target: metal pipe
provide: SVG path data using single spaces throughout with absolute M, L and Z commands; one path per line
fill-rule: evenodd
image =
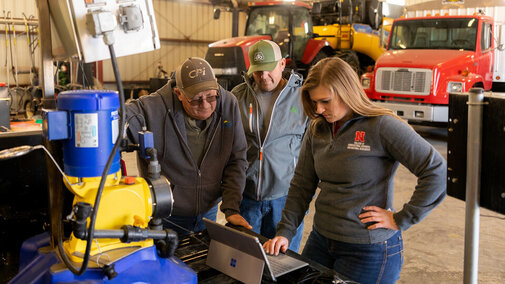
M 232 37 L 238 37 L 239 35 L 239 11 L 237 8 L 233 8 L 232 11 Z
M 37 3 L 39 14 L 40 47 L 41 55 L 40 72 L 39 76 L 41 83 L 44 98 L 43 100 L 44 108 L 56 108 L 56 102 L 54 96 L 53 60 L 52 52 L 51 29 L 49 6 L 47 0 L 38 0 Z
M 469 90 L 468 104 L 468 122 L 467 145 L 467 161 L 466 184 L 466 199 L 465 222 L 465 236 L 464 259 L 464 284 L 477 284 L 478 276 L 479 231 L 480 223 L 480 209 L 479 205 L 480 187 L 481 161 L 482 127 L 483 105 L 484 92 L 482 88 L 473 88 Z
M 41 85 L 43 92 L 43 107 L 49 109 L 56 109 L 56 101 L 54 97 L 53 61 L 52 54 L 52 50 L 50 22 L 50 14 L 47 0 L 36 0 L 39 15 L 40 39 L 41 67 L 39 70 L 39 76 Z M 57 168 L 48 158 L 46 162 L 49 197 L 49 206 L 51 229 L 51 239 L 50 241 L 51 247 L 56 247 L 58 242 L 57 238 L 58 234 L 58 225 L 61 221 L 62 205 L 64 197 L 63 190 L 63 184 Z M 49 141 L 43 137 L 43 141 L 46 148 L 49 151 L 56 161 L 61 162 L 63 159 L 63 150 L 58 141 Z
M 120 239 L 125 237 L 125 230 L 122 229 L 118 230 L 114 230 L 110 229 L 112 230 L 95 230 L 93 237 L 95 239 L 107 238 L 114 239 Z M 165 230 L 160 230 L 138 229 L 141 231 L 146 234 L 144 234 L 145 238 L 141 238 L 140 240 L 150 239 L 154 239 L 156 240 L 161 239 L 165 239 L 166 238 L 168 234 Z M 137 241 L 139 240 L 134 240 Z
M 25 26 L 25 24 L 31 26 L 37 26 L 39 25 L 39 21 L 36 19 L 30 19 L 25 21 L 24 19 L 20 18 L 13 18 L 9 19 L 1 18 L 0 20 L 0 24 L 5 24 L 16 25 Z

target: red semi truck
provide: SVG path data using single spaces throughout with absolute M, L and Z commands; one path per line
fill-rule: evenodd
M 502 88 L 505 81 L 505 67 L 495 63 L 502 54 L 502 44 L 496 46 L 495 31 L 495 24 L 493 18 L 479 14 L 466 16 L 433 16 L 397 19 L 393 24 L 386 52 L 379 57 L 375 64 L 374 71 L 364 74 L 361 78 L 362 84 L 369 98 L 379 105 L 393 110 L 401 117 L 412 122 L 435 123 L 448 123 L 448 104 L 450 92 L 466 92 L 473 87 L 481 87 L 487 90 Z

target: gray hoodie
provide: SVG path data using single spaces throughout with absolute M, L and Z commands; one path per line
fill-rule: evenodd
M 259 116 L 263 116 L 265 111 L 261 109 L 257 95 L 253 89 L 251 77 L 244 76 L 245 82 L 235 87 L 232 92 L 237 97 L 248 144 L 247 155 L 249 166 L 247 172 L 246 186 L 244 192 L 245 197 L 255 200 L 271 200 L 286 196 L 289 188 L 289 183 L 293 175 L 297 161 L 303 135 L 308 121 L 301 104 L 300 89 L 302 82 L 302 78 L 299 74 L 291 73 L 287 82 L 275 101 L 267 133 L 263 142 L 260 135 L 261 131 L 259 123 Z
M 154 133 L 154 144 L 157 151 L 163 175 L 167 177 L 171 184 L 174 196 L 174 208 L 172 214 L 179 216 L 195 216 L 206 212 L 218 203 L 222 197 L 221 211 L 227 216 L 239 213 L 239 207 L 245 182 L 245 172 L 247 167 L 246 152 L 247 145 L 243 131 L 242 124 L 236 98 L 229 92 L 220 88 L 215 110 L 213 114 L 206 143 L 204 157 L 199 167 L 195 161 L 186 141 L 186 132 L 183 106 L 172 89 L 175 85 L 175 80 L 171 80 L 164 86 L 151 95 L 142 97 L 126 105 L 126 112 L 129 123 L 128 134 L 129 140 L 138 144 L 137 132 L 141 130 L 142 120 L 138 113 L 145 117 L 148 130 Z M 147 171 L 147 163 L 139 158 L 139 169 L 143 177 Z
M 359 244 L 369 244 L 385 241 L 393 235 L 396 231 L 384 229 L 367 230 L 367 224 L 361 223 L 358 217 L 364 206 L 376 206 L 394 211 L 393 204 L 394 174 L 400 162 L 419 178 L 411 200 L 393 215 L 396 222 L 401 230 L 406 230 L 412 225 L 419 222 L 446 197 L 446 163 L 442 156 L 407 124 L 391 116 L 386 115 L 376 117 L 356 116 L 344 123 L 334 136 L 330 124 L 324 123 L 317 132 L 318 136 L 312 135 L 308 129 L 301 148 L 299 161 L 290 188 L 282 218 L 277 227 L 277 235 L 284 236 L 290 240 L 294 235 L 298 226 L 303 219 L 317 187 L 321 189 L 315 205 L 314 225 L 316 230 L 327 238 L 338 241 Z

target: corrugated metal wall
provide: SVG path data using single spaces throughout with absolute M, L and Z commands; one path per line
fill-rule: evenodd
M 407 17 L 424 16 L 428 14 L 435 15 L 437 14 L 442 15 L 470 15 L 482 11 L 487 15 L 492 17 L 496 20 L 494 21 L 503 23 L 505 19 L 505 0 L 491 0 L 487 1 L 475 0 L 464 0 L 462 4 L 443 4 L 441 0 L 434 1 L 412 0 L 406 0 Z
M 209 43 L 232 36 L 232 13 L 222 11 L 220 20 L 213 20 L 213 6 L 202 3 L 181 2 L 177 1 L 155 0 L 153 3 L 156 11 L 155 15 L 160 39 L 161 39 L 161 49 L 151 52 L 135 55 L 125 57 L 118 60 L 123 81 L 131 81 L 146 80 L 156 75 L 159 61 L 167 72 L 173 71 L 186 57 L 196 56 L 204 58 Z M 113 81 L 113 75 L 109 61 L 104 61 L 104 81 Z M 242 34 L 245 28 L 245 14 L 240 12 L 240 20 L 239 33 Z
M 198 0 L 201 2 L 162 0 L 153 0 L 155 14 L 161 45 L 161 49 L 151 52 L 118 58 L 122 81 L 147 81 L 157 73 L 157 67 L 160 62 L 166 72 L 171 72 L 186 58 L 192 56 L 204 57 L 209 43 L 232 36 L 232 13 L 222 10 L 220 20 L 213 20 L 213 11 L 214 7 L 204 0 Z M 10 11 L 14 18 L 22 18 L 22 13 L 38 18 L 36 0 L 0 0 L 0 20 L 4 11 Z M 19 66 L 30 67 L 30 60 L 25 30 L 24 26 L 16 26 L 16 46 L 12 45 L 14 57 Z M 10 52 L 6 53 L 6 41 L 4 25 L 0 25 L 0 82 L 7 81 L 7 70 L 11 69 L 5 66 L 5 58 L 9 55 L 8 62 L 10 67 Z M 103 81 L 115 81 L 109 59 L 103 62 Z M 240 13 L 239 35 L 243 34 L 246 16 L 244 13 Z M 29 75 L 23 75 L 19 77 L 22 84 L 29 84 Z M 40 64 L 39 50 L 37 50 L 36 67 Z M 10 85 L 14 84 L 12 75 L 10 75 Z

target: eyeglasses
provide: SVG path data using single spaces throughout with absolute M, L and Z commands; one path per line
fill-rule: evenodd
M 201 97 L 198 99 L 192 100 L 188 99 L 185 95 L 185 97 L 192 107 L 193 106 L 199 106 L 204 103 L 203 102 L 205 99 L 208 103 L 212 103 L 216 101 L 219 96 L 217 95 L 210 95 L 212 96 Z

